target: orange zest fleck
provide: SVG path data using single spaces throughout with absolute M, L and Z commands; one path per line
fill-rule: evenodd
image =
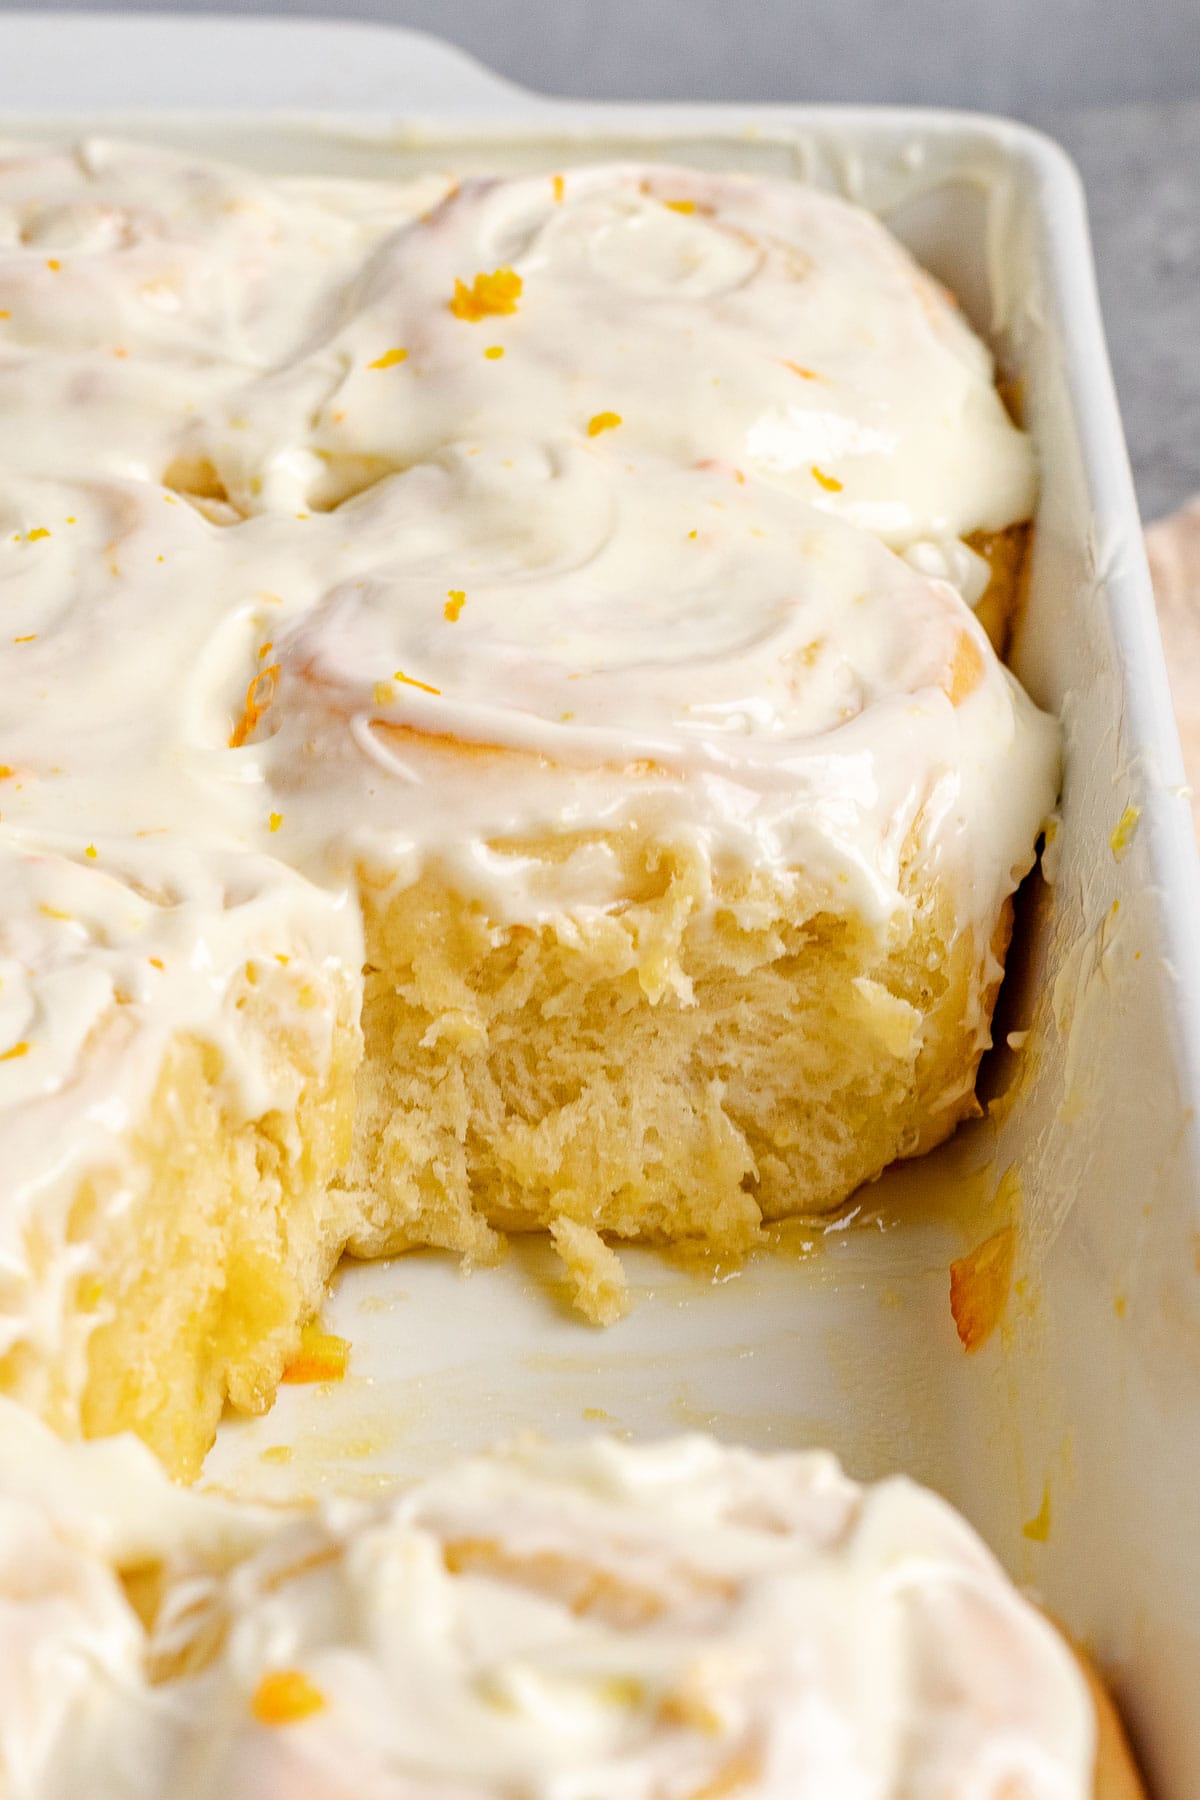
M 49 538 L 51 534 L 48 528 L 38 527 L 30 530 L 27 535 L 29 543 Z
M 284 1726 L 308 1718 L 324 1709 L 326 1701 L 322 1693 L 301 1669 L 284 1669 L 269 1672 L 261 1678 L 251 1699 L 251 1712 L 258 1723 L 272 1727 Z
M 441 690 L 437 687 L 406 675 L 403 671 L 397 670 L 393 672 L 393 680 L 402 684 L 410 686 L 435 696 L 440 696 Z
M 564 176 L 560 173 L 555 173 L 552 177 L 552 187 L 553 199 L 556 204 L 561 204 L 564 198 L 565 188 Z
M 605 431 L 618 427 L 623 423 L 622 416 L 612 411 L 602 411 L 592 416 L 588 423 L 587 432 L 588 437 L 595 437 Z
M 85 850 L 85 856 L 90 859 L 96 859 L 98 854 L 97 850 L 94 844 L 89 844 Z
M 465 590 L 449 590 L 447 600 L 444 607 L 444 616 L 447 621 L 454 622 L 458 620 L 466 600 Z
M 815 381 L 820 379 L 819 375 L 813 370 L 790 359 L 782 359 L 784 366 L 804 380 Z
M 680 214 L 687 215 L 694 213 L 696 209 L 696 204 L 694 200 L 686 199 L 667 199 L 663 203 L 668 209 Z
M 368 368 L 372 370 L 384 370 L 401 364 L 407 360 L 408 350 L 402 347 L 393 347 L 386 351 L 376 359 L 368 364 Z
M 952 705 L 956 707 L 973 691 L 983 674 L 984 669 L 983 656 L 975 639 L 963 631 L 958 639 L 948 672 L 948 676 L 943 685 Z
M 31 633 L 22 636 L 18 636 L 13 639 L 14 644 L 22 644 L 35 641 L 37 633 Z
M 61 263 L 59 259 L 55 258 L 47 258 L 46 263 L 47 269 L 53 272 L 58 272 L 61 268 Z
M 273 701 L 280 665 L 272 664 L 257 673 L 247 687 L 242 718 L 229 737 L 229 746 L 233 748 L 242 747 L 253 732 L 261 718 Z
M 503 357 L 505 353 L 504 345 L 492 345 L 484 349 L 484 358 L 491 360 L 497 360 Z
M 1011 1285 L 1016 1243 L 1016 1227 L 1009 1226 L 994 1234 L 964 1257 L 953 1262 L 950 1267 L 950 1307 L 960 1341 L 968 1353 L 974 1352 L 990 1337 L 1003 1315 Z
M 824 472 L 815 463 L 811 468 L 811 474 L 821 488 L 829 492 L 842 492 L 844 484 L 838 479 Z
M 273 640 L 268 640 L 259 647 L 257 654 L 259 661 L 264 660 L 273 648 Z
M 488 316 L 501 316 L 515 313 L 523 290 L 523 279 L 510 268 L 501 267 L 490 273 L 479 272 L 470 287 L 456 278 L 453 298 L 447 304 L 453 316 L 469 322 L 477 322 Z
M 161 958 L 152 956 L 147 959 L 151 966 L 161 971 L 164 969 L 164 964 Z
M 7 1050 L 0 1054 L 0 1062 L 5 1062 L 22 1058 L 28 1054 L 30 1047 L 28 1041 L 22 1040 L 16 1043 Z
M 269 816 L 269 829 L 271 833 L 277 832 L 281 827 L 283 823 L 283 814 L 276 812 L 271 812 Z
M 11 318 L 11 313 L 10 309 L 0 309 L 0 320 L 5 320 Z
M 299 1352 L 284 1370 L 281 1378 L 284 1383 L 299 1384 L 342 1380 L 347 1373 L 350 1349 L 349 1342 L 345 1338 L 322 1331 L 318 1323 L 314 1321 L 303 1327 Z
M 1035 1542 L 1044 1543 L 1048 1541 L 1050 1535 L 1052 1510 L 1050 1485 L 1048 1479 L 1044 1484 L 1039 1512 L 1022 1524 L 1022 1534 L 1028 1539 Z
M 0 765 L 0 780 L 10 779 L 14 772 L 12 766 L 5 764 Z

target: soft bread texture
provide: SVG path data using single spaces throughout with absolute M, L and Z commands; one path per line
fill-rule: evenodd
M 610 1325 L 626 1306 L 619 1264 L 602 1239 L 698 1245 L 735 1256 L 754 1248 L 766 1220 L 831 1210 L 895 1159 L 927 1151 L 975 1109 L 974 1080 L 1007 945 L 1011 908 L 1004 907 L 991 944 L 979 946 L 933 889 L 922 892 L 889 943 L 849 918 L 803 910 L 762 879 L 731 884 L 696 916 L 696 869 L 646 847 L 625 907 L 565 930 L 493 926 L 454 892 L 425 883 L 394 898 L 363 883 L 368 958 L 360 1035 L 343 998 L 328 1059 L 315 1069 L 307 1040 L 282 1028 L 268 985 L 245 989 L 239 1017 L 289 1063 L 296 1107 L 236 1124 L 223 1097 L 219 1054 L 212 1046 L 186 1041 L 172 1049 L 132 1146 L 143 1197 L 92 1243 L 92 1269 L 75 1292 L 73 1307 L 93 1319 L 82 1398 L 72 1403 L 69 1370 L 14 1360 L 0 1369 L 6 1385 L 67 1432 L 137 1431 L 179 1477 L 196 1475 L 226 1399 L 243 1411 L 263 1412 L 343 1249 L 369 1258 L 430 1244 L 488 1263 L 508 1232 L 550 1228 L 581 1314 Z M 86 1240 L 104 1209 L 90 1183 L 78 1192 L 75 1231 Z
M 348 1156 L 359 1037 L 348 994 L 338 996 L 334 1039 L 327 1056 L 315 1056 L 310 1040 L 287 1024 L 297 985 L 278 970 L 249 985 L 243 977 L 233 998 L 245 1031 L 259 1039 L 281 1087 L 295 1091 L 295 1103 L 244 1121 L 232 1113 L 220 1053 L 212 1044 L 184 1037 L 169 1048 L 146 1112 L 130 1136 L 137 1188 L 114 1218 L 105 1208 L 104 1174 L 82 1183 L 72 1206 L 70 1237 L 89 1246 L 89 1268 L 63 1300 L 67 1312 L 89 1323 L 82 1393 L 68 1361 L 47 1364 L 23 1349 L 0 1362 L 0 1385 L 68 1435 L 98 1436 L 133 1429 L 180 1479 L 196 1477 L 227 1399 L 244 1411 L 261 1412 L 269 1405 L 285 1364 L 296 1352 L 301 1324 L 318 1309 L 348 1229 L 341 1196 L 330 1182 Z
M 2 160 L 0 443 L 0 693 L 0 1381 L 70 1434 L 136 1429 L 178 1474 L 194 1473 L 223 1403 L 264 1408 L 338 1257 L 434 1244 L 487 1261 L 510 1230 L 548 1229 L 583 1314 L 612 1322 L 627 1302 L 615 1245 L 636 1240 L 745 1252 L 774 1218 L 833 1210 L 892 1161 L 937 1144 L 971 1108 L 1018 885 L 1056 795 L 1057 732 L 996 660 L 1017 606 L 1035 457 L 997 394 L 991 357 L 947 297 L 869 214 L 795 182 L 619 164 L 516 179 L 371 184 L 271 181 L 134 146 L 93 143 Z
M 352 1071 L 357 1058 L 357 1033 L 344 1012 L 331 1062 L 322 1072 L 303 1067 L 303 1049 L 275 1026 L 274 1053 L 291 1060 L 302 1085 L 294 1113 L 274 1112 L 232 1127 L 215 1101 L 211 1050 L 186 1040 L 169 1057 L 137 1143 L 150 1177 L 143 1203 L 100 1251 L 101 1267 L 112 1271 L 90 1291 L 106 1302 L 107 1321 L 91 1335 L 81 1421 L 85 1436 L 101 1436 L 133 1426 L 177 1476 L 197 1475 L 226 1400 L 243 1412 L 264 1412 L 298 1343 L 298 1327 L 318 1310 L 347 1228 L 331 1178 L 346 1158 L 352 1115 Z
M 563 1219 L 622 1238 L 658 1242 L 693 1240 L 734 1254 L 754 1245 L 764 1219 L 829 1210 L 891 1162 L 940 1142 L 973 1106 L 974 1078 L 1007 940 L 1007 908 L 989 945 L 974 942 L 933 889 L 914 893 L 914 905 L 886 942 L 852 918 L 812 909 L 761 877 L 728 883 L 699 907 L 697 869 L 648 847 L 627 874 L 628 902 L 597 917 L 562 926 L 497 928 L 452 892 L 426 883 L 389 901 L 365 890 L 368 968 L 363 1016 L 366 1053 L 348 1184 L 358 1219 L 349 1246 L 363 1256 L 431 1242 L 486 1260 L 496 1249 L 495 1230 L 543 1228 Z
M 0 1363 L 0 1381 L 70 1435 L 136 1430 L 181 1478 L 196 1475 L 226 1399 L 243 1411 L 264 1411 L 342 1252 L 373 1257 L 431 1244 L 485 1263 L 500 1254 L 505 1232 L 549 1229 L 582 1316 L 613 1324 L 628 1304 L 614 1242 L 692 1243 L 727 1256 L 752 1250 L 769 1220 L 832 1210 L 894 1160 L 933 1148 L 975 1107 L 974 1084 L 1007 949 L 1012 902 L 1003 901 L 983 938 L 922 861 L 919 819 L 901 858 L 902 907 L 885 930 L 795 879 L 750 872 L 717 878 L 696 851 L 666 846 L 651 828 L 503 841 L 492 855 L 547 872 L 602 850 L 620 900 L 514 924 L 433 874 L 399 889 L 390 868 L 363 863 L 356 874 L 366 946 L 361 1002 L 353 969 L 336 978 L 328 1030 L 313 1041 L 296 996 L 329 976 L 288 973 L 286 956 L 245 964 L 222 1003 L 266 1067 L 266 1087 L 289 1098 L 247 1116 L 220 1042 L 183 1033 L 169 1045 L 118 1174 L 137 1197 L 114 1212 L 101 1175 L 85 1178 L 70 1206 L 69 1239 L 88 1246 L 88 1269 L 62 1297 L 66 1349 L 49 1360 L 21 1346 Z M 984 605 L 1000 636 L 1017 600 L 1023 531 L 979 547 L 993 570 Z M 950 697 L 978 682 L 982 653 L 970 639 L 945 676 Z M 491 765 L 497 752 L 448 745 L 435 754 Z M 99 1026 L 93 1054 L 103 1057 L 109 1040 Z

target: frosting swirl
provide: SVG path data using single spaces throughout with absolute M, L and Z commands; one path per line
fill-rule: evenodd
M 431 1796 L 476 1800 L 514 1793 L 578 1800 L 603 1792 L 640 1800 L 731 1790 L 768 1800 L 890 1800 L 935 1794 L 949 1800 L 1091 1800 L 1096 1728 L 1084 1682 L 1060 1637 L 1017 1593 L 967 1525 L 932 1494 L 901 1478 L 859 1488 L 824 1454 L 763 1457 L 695 1437 L 635 1448 L 607 1441 L 555 1448 L 531 1443 L 468 1461 L 393 1500 L 371 1507 L 343 1502 L 289 1519 L 172 1492 L 150 1457 L 131 1442 L 52 1450 L 39 1426 L 6 1418 L 0 1460 L 5 1530 L 0 1588 L 0 1763 L 43 1800 L 87 1792 L 107 1800 L 187 1793 L 189 1800 Z M 158 1564 L 158 1600 L 148 1628 L 133 1613 L 116 1571 Z M 89 1505 L 65 1509 L 62 1462 Z
M 170 1043 L 182 1033 L 218 1043 L 236 1114 L 290 1103 L 263 1056 L 246 1045 L 232 993 L 248 966 L 289 963 L 307 1000 L 292 1025 L 328 1057 L 339 985 L 353 997 L 363 964 L 357 881 L 445 876 L 496 921 L 570 919 L 621 903 L 623 843 L 685 851 L 700 907 L 725 874 L 760 871 L 884 932 L 906 913 L 905 867 L 936 878 L 979 943 L 978 994 L 995 975 L 987 947 L 999 905 L 1025 870 L 1057 787 L 1057 733 L 1000 666 L 959 593 L 973 578 L 957 533 L 1025 517 L 1033 501 L 1032 453 L 994 393 L 990 358 L 946 299 L 873 219 L 795 184 L 622 164 L 505 182 L 325 183 L 261 178 L 139 146 L 97 142 L 0 160 L 0 1313 L 0 1352 L 87 1334 L 67 1303 L 88 1251 L 69 1242 L 69 1210 L 83 1171 L 103 1169 L 115 1217 L 137 1181 L 127 1141 Z

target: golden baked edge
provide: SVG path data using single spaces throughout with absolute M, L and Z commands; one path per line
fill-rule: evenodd
M 1137 1768 L 1127 1735 L 1108 1687 L 1089 1656 L 1063 1633 L 1087 1684 L 1096 1717 L 1097 1742 L 1093 1800 L 1150 1800 Z

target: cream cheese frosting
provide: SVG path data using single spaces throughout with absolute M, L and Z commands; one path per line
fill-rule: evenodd
M 740 466 L 898 546 L 1002 526 L 1030 515 L 1035 495 L 1032 453 L 998 400 L 989 354 L 934 283 L 870 214 L 800 184 L 643 166 L 608 165 L 519 180 L 469 182 L 381 249 L 355 288 L 352 305 L 297 363 L 230 400 L 243 428 L 229 432 L 219 410 L 197 430 L 239 504 L 309 502 L 315 488 L 293 452 L 304 421 L 318 458 L 368 456 L 405 467 L 460 439 L 587 429 L 592 420 L 617 415 L 625 443 L 685 463 L 707 458 Z M 520 298 L 494 297 L 505 310 L 465 320 L 446 305 L 457 287 L 499 266 L 520 284 Z M 394 345 L 408 350 L 384 382 L 371 364 Z
M 978 583 L 960 534 L 1026 517 L 1035 498 L 1032 455 L 995 395 L 990 357 L 942 293 L 867 214 L 794 184 L 624 164 L 502 182 L 318 182 L 263 178 L 139 146 L 95 142 L 0 160 L 0 1356 L 25 1344 L 49 1355 L 69 1330 L 79 1368 L 87 1322 L 64 1323 L 67 1292 L 87 1264 L 67 1225 L 80 1175 L 101 1168 L 114 1214 L 131 1199 L 124 1143 L 173 1036 L 188 1031 L 220 1045 L 233 1111 L 246 1117 L 291 1100 L 239 1031 L 231 984 L 249 964 L 289 959 L 316 1055 L 329 1054 L 340 977 L 354 991 L 362 967 L 357 871 L 402 885 L 435 870 L 501 920 L 569 920 L 620 898 L 613 839 L 630 832 L 687 851 L 703 887 L 728 871 L 764 870 L 886 930 L 906 910 L 902 866 L 914 860 L 948 887 L 964 930 L 990 920 L 1029 864 L 1057 788 L 1057 732 L 998 663 L 961 596 Z M 982 950 L 979 990 L 998 973 Z
M 451 1466 L 443 1475 L 381 1504 L 329 1503 L 311 1514 L 275 1515 L 171 1490 L 148 1454 L 128 1439 L 66 1451 L 5 1402 L 0 1457 L 3 1527 L 0 1572 L 0 1758 L 7 1793 L 45 1800 L 285 1800 L 399 1800 L 404 1797 L 661 1800 L 733 1792 L 782 1800 L 1091 1800 L 1096 1728 L 1085 1684 L 1063 1640 L 1016 1591 L 967 1525 L 935 1496 L 901 1477 L 860 1488 L 825 1454 L 759 1456 L 696 1437 L 636 1448 L 607 1440 L 555 1447 L 530 1442 Z M 158 1570 L 139 1617 L 120 1576 Z M 61 1466 L 66 1454 L 86 1504 L 72 1504 Z

